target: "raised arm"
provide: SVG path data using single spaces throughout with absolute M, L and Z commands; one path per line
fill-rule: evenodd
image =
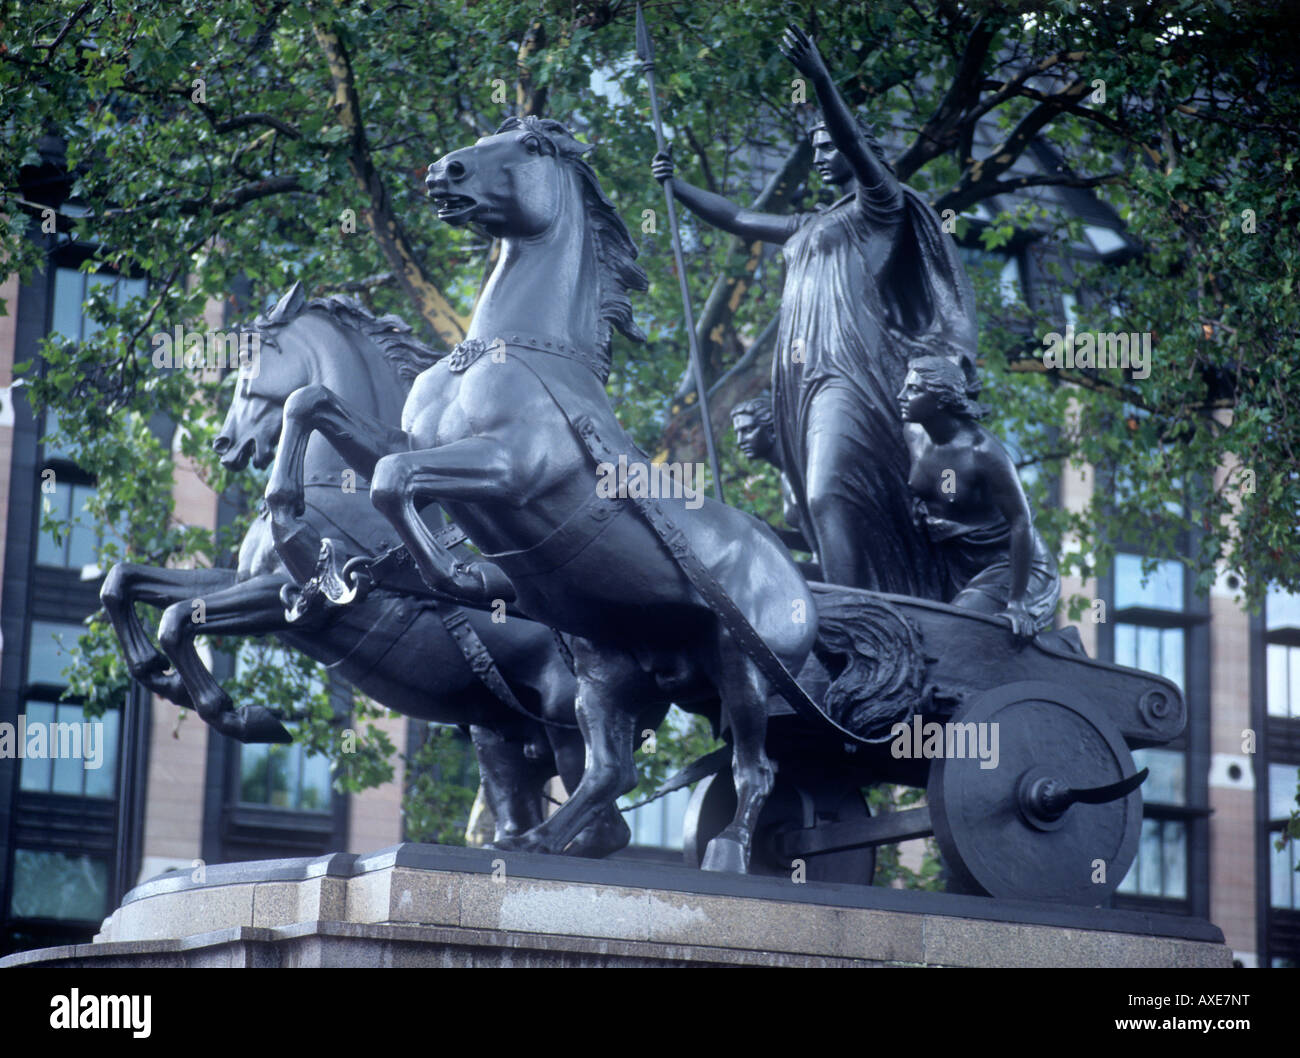
M 863 137 L 851 112 L 836 88 L 828 69 L 814 42 L 796 25 L 790 24 L 785 31 L 780 48 L 783 54 L 812 83 L 820 104 L 827 130 L 835 147 L 848 163 L 862 190 L 870 192 L 880 189 L 892 195 L 899 187 L 897 180 Z
M 758 212 L 745 209 L 718 195 L 685 182 L 675 176 L 671 156 L 658 152 L 652 161 L 652 173 L 661 183 L 670 179 L 674 197 L 683 203 L 694 213 L 713 226 L 745 239 L 784 244 L 798 227 L 797 217 Z

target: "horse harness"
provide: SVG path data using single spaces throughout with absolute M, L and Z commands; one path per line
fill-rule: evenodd
M 817 725 L 829 724 L 851 744 L 866 742 L 819 709 L 691 547 L 682 530 L 655 498 L 631 496 L 630 500 L 667 549 L 674 562 L 733 637 L 742 651 L 753 661 L 772 686 L 803 719 Z M 479 337 L 457 344 L 446 362 L 453 374 L 465 371 L 487 353 L 513 345 L 578 362 L 592 371 L 603 386 L 609 371 L 602 360 L 589 351 L 558 340 L 512 334 L 489 341 Z M 572 413 L 526 356 L 516 358 L 537 380 L 595 463 L 616 463 L 619 455 L 627 455 L 626 447 L 601 436 L 592 416 Z M 586 534 L 585 547 L 611 523 L 617 509 L 596 519 L 595 512 L 604 510 L 589 500 L 540 544 L 511 554 L 518 562 L 554 539 L 565 527 L 571 527 L 564 541 L 567 550 Z M 540 564 L 551 570 L 561 565 L 550 556 Z M 621 499 L 602 500 L 609 505 L 626 506 Z M 579 526 L 579 518 L 587 523 L 585 530 Z
M 489 649 L 470 623 L 468 615 L 461 606 L 433 597 L 408 607 L 407 593 L 395 593 L 376 619 L 372 628 L 348 651 L 327 667 L 332 670 L 338 669 L 359 653 L 368 642 L 381 634 L 388 640 L 389 649 L 380 652 L 365 672 L 353 675 L 359 680 L 378 667 L 396 642 L 409 630 L 423 609 L 433 609 L 476 678 L 510 710 L 545 726 L 576 730 L 576 725 L 546 719 L 531 712 L 520 702 L 500 671 Z M 389 549 L 366 570 L 376 582 L 386 575 L 409 580 L 412 576 L 422 586 L 422 579 L 408 551 L 403 547 Z M 438 545 L 449 550 L 464 542 L 468 537 L 457 525 L 446 525 L 433 533 Z M 313 505 L 317 514 L 340 532 L 342 536 L 364 554 L 366 548 L 327 514 Z M 320 592 L 305 593 L 305 609 L 320 597 Z M 339 487 L 333 481 L 309 481 L 304 485 Z M 320 582 L 325 571 L 319 569 L 313 580 Z M 369 486 L 358 483 L 358 491 Z M 346 578 L 336 578 L 343 584 Z

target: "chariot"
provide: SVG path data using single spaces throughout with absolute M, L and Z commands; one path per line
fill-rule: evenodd
M 755 833 L 750 872 L 830 882 L 871 884 L 879 846 L 933 835 L 942 853 L 951 888 L 1007 899 L 1047 899 L 1094 906 L 1113 893 L 1135 860 L 1142 824 L 1141 784 L 1147 773 L 1134 765 L 1131 750 L 1164 744 L 1181 734 L 1187 717 L 1180 688 L 1160 676 L 1091 659 L 1084 654 L 1074 631 L 1041 633 L 1031 641 L 1019 643 L 1001 618 L 922 599 L 836 588 L 836 606 L 858 605 L 877 614 L 875 649 L 895 658 L 876 686 L 921 675 L 919 705 L 896 714 L 887 727 L 844 710 L 836 726 L 815 724 L 775 696 L 769 702 L 768 752 L 778 766 L 777 779 Z M 706 844 L 730 820 L 736 803 L 731 777 L 725 766 L 700 780 L 689 803 L 684 829 L 686 862 L 697 866 Z M 925 789 L 925 805 L 871 815 L 863 787 L 879 783 Z M 836 659 L 819 651 L 798 677 L 813 699 L 824 704 Z M 867 737 L 846 742 L 840 726 Z

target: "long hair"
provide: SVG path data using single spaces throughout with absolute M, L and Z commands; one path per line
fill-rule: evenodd
M 968 396 L 968 382 L 963 368 L 948 358 L 936 356 L 925 356 L 908 361 L 908 370 L 917 374 L 926 391 L 935 396 L 941 408 L 960 417 L 977 420 L 989 415 L 989 408 Z

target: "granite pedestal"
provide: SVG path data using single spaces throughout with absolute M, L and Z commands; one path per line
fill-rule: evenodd
M 376 853 L 210 866 L 198 881 L 188 871 L 165 874 L 131 890 L 92 943 L 19 953 L 0 960 L 0 967 L 35 966 L 124 967 L 493 966 L 705 966 L 1230 967 L 1231 953 L 1217 927 L 1200 920 L 1139 912 L 1000 901 L 957 895 L 704 873 L 687 868 L 627 861 L 595 861 L 405 843 Z

